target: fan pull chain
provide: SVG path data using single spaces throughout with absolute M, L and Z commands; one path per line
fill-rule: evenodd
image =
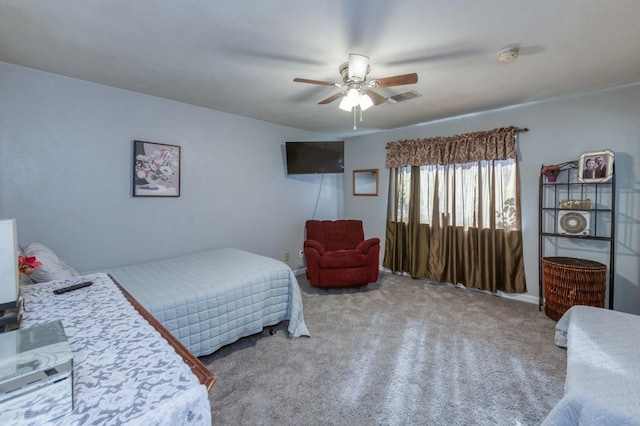
M 357 128 L 356 123 L 357 107 L 353 107 L 353 119 L 354 125 L 353 129 L 356 130 Z

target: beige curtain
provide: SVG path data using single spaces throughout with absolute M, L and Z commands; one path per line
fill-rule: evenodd
M 387 144 L 386 164 L 390 171 L 385 253 L 383 266 L 397 272 L 406 272 L 415 277 L 421 277 L 441 282 L 460 283 L 468 287 L 496 292 L 501 291 L 510 293 L 526 291 L 522 245 L 520 202 L 520 188 L 517 165 L 516 146 L 517 135 L 522 129 L 510 127 L 455 136 L 391 142 Z

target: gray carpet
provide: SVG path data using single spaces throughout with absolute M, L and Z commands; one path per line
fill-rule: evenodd
M 285 322 L 278 325 L 276 334 L 271 337 L 267 331 L 242 339 L 200 359 L 219 377 L 210 394 L 214 425 L 538 425 L 562 396 L 566 364 L 566 351 L 553 345 L 554 323 L 535 305 L 477 292 L 381 272 L 378 282 L 361 289 L 322 290 L 310 287 L 304 275 L 298 277 L 302 292 L 306 323 L 313 337 L 289 338 Z

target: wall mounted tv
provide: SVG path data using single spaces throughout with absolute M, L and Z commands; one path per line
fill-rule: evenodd
M 286 154 L 287 174 L 291 175 L 300 174 L 335 173 L 344 173 L 344 141 L 324 141 L 322 142 L 286 142 Z

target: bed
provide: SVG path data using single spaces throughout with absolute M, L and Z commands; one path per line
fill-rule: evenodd
M 555 343 L 559 346 L 567 348 L 567 367 L 564 396 L 544 421 L 543 425 L 640 425 L 640 316 L 589 306 L 574 306 L 563 315 L 556 327 Z
M 310 336 L 304 320 L 301 294 L 295 275 L 287 265 L 277 260 L 234 248 L 221 248 L 148 263 L 82 272 L 86 274 L 102 272 L 110 274 L 120 286 L 195 356 L 209 355 L 223 346 L 234 342 L 242 337 L 257 333 L 265 327 L 288 321 L 288 330 L 293 337 Z M 81 274 L 66 264 L 54 251 L 40 243 L 34 242 L 20 247 L 20 254 L 29 257 L 35 257 L 43 264 L 30 275 L 22 277 L 24 283 L 41 283 L 56 280 L 74 280 Z
M 302 300 L 298 283 L 292 271 L 286 264 L 274 259 L 234 248 L 221 248 L 158 261 L 102 270 L 110 275 L 148 311 L 195 356 L 211 354 L 221 347 L 234 342 L 243 337 L 260 332 L 265 327 L 288 321 L 288 330 L 292 337 L 310 336 L 304 320 Z

